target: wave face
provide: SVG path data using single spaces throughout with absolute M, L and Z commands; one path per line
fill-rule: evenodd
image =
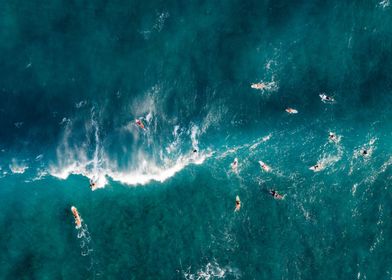
M 123 1 L 96 0 L 89 3 L 74 1 L 28 1 L 3 3 L 0 13 L 0 200 L 4 209 L 0 214 L 0 248 L 0 275 L 7 279 L 128 279 L 390 279 L 392 274 L 391 257 L 387 250 L 392 242 L 390 214 L 391 210 L 392 138 L 392 21 L 390 1 L 255 1 Z M 69 210 L 72 204 L 80 210 L 92 238 L 76 238 Z M 272 188 L 285 197 L 277 201 L 268 193 Z M 89 258 L 81 256 L 81 248 L 94 249 Z M 241 210 L 234 212 L 237 195 L 241 201 Z M 319 99 L 322 93 L 334 98 L 331 102 Z M 286 108 L 294 108 L 298 114 L 287 114 Z M 270 167 L 262 169 L 259 161 Z

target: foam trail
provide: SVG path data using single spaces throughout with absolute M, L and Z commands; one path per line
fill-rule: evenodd
M 87 269 L 93 273 L 93 279 L 96 279 L 97 276 L 100 276 L 100 272 L 96 271 L 96 267 L 97 263 L 94 259 L 94 250 L 92 246 L 92 241 L 90 233 L 88 229 L 87 223 L 86 225 L 81 217 L 81 226 L 79 227 L 75 227 L 77 230 L 77 238 L 81 241 L 79 242 L 81 251 L 81 255 L 85 257 L 90 257 L 90 265 Z
M 181 157 L 172 165 L 165 167 L 161 168 L 150 164 L 147 172 L 139 170 L 129 172 L 109 171 L 108 170 L 107 175 L 116 181 L 129 185 L 144 185 L 152 181 L 163 182 L 172 177 L 183 169 L 190 164 L 194 164 L 198 165 L 203 163 L 206 158 L 210 157 L 212 153 L 200 153 L 194 157 Z

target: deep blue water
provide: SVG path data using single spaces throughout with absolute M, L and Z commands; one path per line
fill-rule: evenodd
M 392 279 L 392 189 L 392 7 L 388 1 L 250 1 L 124 1 L 0 1 L 0 204 L 0 279 Z M 75 229 L 71 206 L 76 206 L 83 220 L 81 229 Z M 286 196 L 284 200 L 275 200 L 268 192 L 271 188 Z M 334 103 L 323 103 L 318 95 L 323 92 L 334 98 Z M 268 87 L 263 90 L 251 89 L 252 83 L 262 83 Z M 270 173 L 260 169 L 260 160 L 272 167 Z M 241 210 L 234 212 L 236 195 L 241 198 Z M 308 169 L 317 163 L 323 168 L 318 173 Z M 135 126 L 135 119 L 141 119 L 147 130 Z M 236 157 L 239 162 L 237 173 L 230 165 Z M 329 132 L 335 133 L 340 141 L 328 140 Z M 287 107 L 298 109 L 298 115 L 285 112 Z M 95 182 L 96 190 L 90 191 L 89 181 Z

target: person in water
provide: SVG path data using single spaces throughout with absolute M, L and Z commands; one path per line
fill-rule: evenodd
M 145 128 L 144 124 L 143 123 L 140 119 L 136 119 L 135 123 L 137 123 L 135 124 L 144 130 Z
M 267 85 L 263 83 L 253 83 L 252 85 L 251 83 L 251 88 L 255 89 L 262 90 L 267 88 Z
M 364 156 L 367 156 L 368 155 L 368 151 L 366 149 L 362 149 L 364 150 L 361 150 L 361 154 Z
M 90 187 L 93 191 L 95 189 L 96 185 L 97 184 L 93 181 L 90 181 Z
M 198 152 L 196 148 L 195 150 L 194 148 L 193 153 L 197 153 Z
M 236 212 L 240 210 L 241 206 L 241 202 L 239 197 L 237 194 L 236 199 L 236 204 L 234 212 L 235 211 Z
M 291 108 L 286 108 L 286 110 L 285 111 L 290 114 L 296 114 L 299 112 L 295 109 Z
M 323 93 L 321 94 L 320 95 L 321 99 L 325 101 L 331 101 L 331 102 L 335 100 L 333 98 L 329 96 L 324 93 Z
M 273 199 L 277 199 L 280 200 L 284 199 L 284 196 L 281 195 L 276 191 L 272 189 L 268 192 L 275 198 Z
M 334 133 L 330 132 L 329 135 L 329 139 L 332 141 L 336 142 L 338 140 L 336 135 Z
M 317 164 L 313 166 L 313 170 L 316 171 L 321 170 L 322 166 L 321 164 Z
M 238 170 L 238 160 L 236 157 L 232 163 L 231 162 L 231 167 L 234 172 L 237 172 Z

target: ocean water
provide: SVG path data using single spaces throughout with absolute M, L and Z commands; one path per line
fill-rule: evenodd
M 0 19 L 0 214 L 0 279 L 392 279 L 392 37 L 392 7 L 389 0 L 271 1 L 153 1 L 125 0 L 103 1 L 15 1 L 1 1 Z M 76 229 L 70 206 L 76 206 L 82 219 L 82 228 Z M 277 201 L 267 192 L 273 188 L 286 197 Z M 335 102 L 323 103 L 318 95 L 323 92 L 334 98 Z M 236 195 L 241 199 L 241 209 L 234 212 Z M 260 169 L 259 160 L 269 165 L 270 173 Z M 252 83 L 264 83 L 264 90 L 250 88 Z M 318 173 L 308 169 L 317 163 L 323 168 Z M 338 136 L 336 143 L 327 139 L 330 131 Z M 147 129 L 136 127 L 135 119 L 141 119 Z M 297 108 L 298 114 L 285 113 L 287 107 Z M 230 166 L 236 157 L 238 161 L 237 173 Z M 95 183 L 95 191 L 89 188 L 90 181 Z M 369 152 L 367 156 L 360 155 L 363 148 Z

